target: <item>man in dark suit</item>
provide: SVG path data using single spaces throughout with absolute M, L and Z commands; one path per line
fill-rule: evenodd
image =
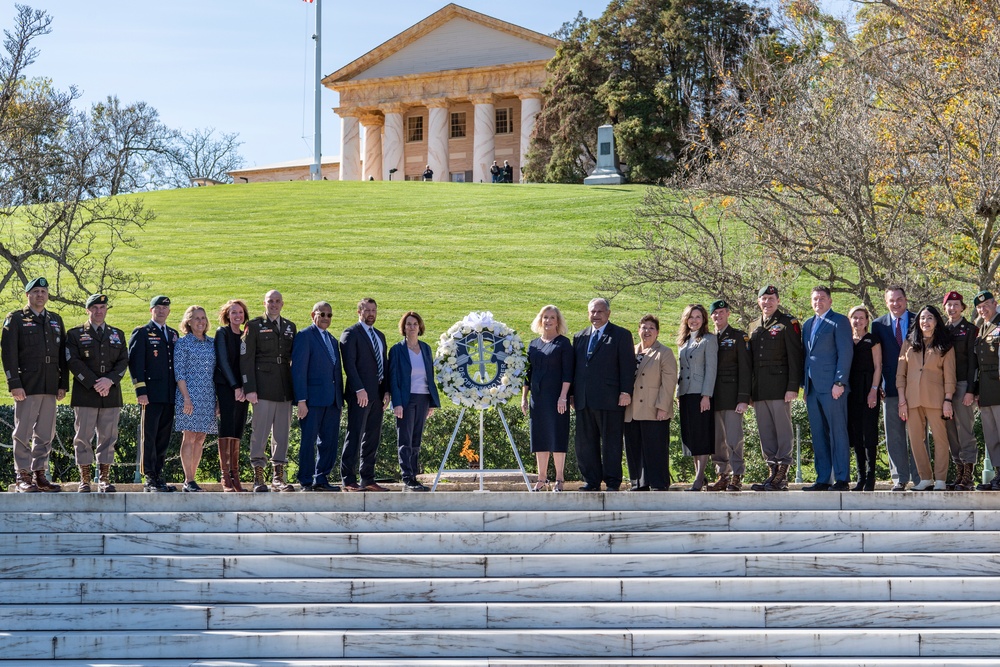
M 337 342 L 328 331 L 332 316 L 332 306 L 324 300 L 315 304 L 311 313 L 313 324 L 298 332 L 294 341 L 291 368 L 299 421 L 301 426 L 301 439 L 298 476 L 302 491 L 339 491 L 340 487 L 329 484 L 329 479 L 336 457 L 341 412 L 343 403 L 343 374 Z
M 89 316 L 84 324 L 69 331 L 67 335 L 67 363 L 74 380 L 71 402 L 75 415 L 74 452 L 80 471 L 79 492 L 89 492 L 93 464 L 96 458 L 98 466 L 97 484 L 99 492 L 116 492 L 110 478 L 110 467 L 114 462 L 120 412 L 124 403 L 120 383 L 127 372 L 129 360 L 124 331 L 106 324 L 108 296 L 96 293 L 87 299 L 86 306 Z M 96 454 L 92 444 L 96 433 L 97 443 Z
M 752 369 L 748 334 L 729 325 L 730 309 L 726 300 L 719 299 L 710 305 L 710 315 L 714 324 L 719 347 L 716 380 L 713 397 L 713 404 L 715 419 L 715 451 L 713 457 L 718 477 L 716 483 L 708 488 L 712 491 L 742 491 L 742 478 L 745 473 L 743 416 L 749 406 L 752 381 Z
M 602 479 L 608 491 L 618 491 L 622 480 L 622 443 L 625 407 L 630 404 L 635 382 L 636 362 L 633 338 L 629 330 L 610 323 L 610 304 L 605 298 L 595 298 L 588 304 L 588 315 L 592 325 L 574 335 L 575 365 L 574 381 L 570 390 L 570 397 L 576 412 L 575 446 L 580 471 L 586 483 L 580 491 L 599 491 Z
M 832 310 L 832 297 L 828 287 L 818 286 L 813 288 L 811 295 L 812 306 L 815 314 L 804 323 L 802 336 L 805 358 L 803 383 L 815 454 L 816 483 L 803 489 L 810 491 L 834 490 L 849 491 L 850 463 L 850 446 L 847 422 L 847 395 L 853 352 L 853 337 L 851 324 L 847 317 Z M 831 473 L 835 482 L 830 485 Z
M 374 299 L 364 298 L 358 304 L 359 321 L 345 330 L 341 338 L 341 356 L 347 379 L 345 395 L 348 408 L 348 420 L 341 461 L 341 473 L 344 489 L 348 491 L 368 491 L 379 492 L 388 490 L 375 482 L 375 459 L 380 439 L 383 414 L 389 400 L 387 349 L 384 335 L 374 327 L 377 317 L 377 305 Z M 355 469 L 359 464 L 360 453 L 360 466 L 356 476 Z
M 144 492 L 175 492 L 175 487 L 166 484 L 162 476 L 174 419 L 176 382 L 173 357 L 178 335 L 177 331 L 167 326 L 166 321 L 170 311 L 170 298 L 160 295 L 150 301 L 151 321 L 144 326 L 134 329 L 129 342 L 129 367 L 132 381 L 142 413 L 140 443 L 142 472 L 145 478 Z
M 916 314 L 908 310 L 905 290 L 900 285 L 890 285 L 884 293 L 885 302 L 889 312 L 872 322 L 872 332 L 882 346 L 882 369 L 883 415 L 887 448 L 894 491 L 905 491 L 909 481 L 915 484 L 920 481 L 907 437 L 906 424 L 899 417 L 898 403 L 899 399 L 896 383 L 896 374 L 899 356 L 903 343 L 916 320 Z
M 996 472 L 992 480 L 977 485 L 977 490 L 1000 491 L 1000 314 L 997 309 L 997 303 L 992 293 L 988 291 L 981 291 L 975 297 L 974 304 L 981 321 L 975 346 L 975 352 L 978 363 L 978 379 L 974 387 L 974 393 L 979 404 L 984 436 L 985 447 Z

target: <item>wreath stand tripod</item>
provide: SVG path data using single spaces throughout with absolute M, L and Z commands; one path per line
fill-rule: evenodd
M 456 425 L 445 452 L 431 491 L 435 491 L 443 474 L 454 475 L 478 475 L 480 484 L 478 492 L 485 492 L 484 485 L 484 479 L 487 474 L 508 474 L 520 472 L 529 491 L 531 491 L 531 485 L 508 424 L 500 405 L 494 406 L 498 413 L 520 469 L 484 469 L 484 420 L 485 410 L 479 410 L 479 469 L 444 470 L 446 463 L 467 409 L 463 407 L 460 412 Z

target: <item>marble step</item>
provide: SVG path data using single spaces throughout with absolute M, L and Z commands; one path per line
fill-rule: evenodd
M 682 554 L 784 553 L 793 552 L 824 553 L 994 553 L 1000 543 L 1000 531 L 748 531 L 744 532 L 608 532 L 519 533 L 465 532 L 411 533 L 177 533 L 167 532 L 106 534 L 86 533 L 67 534 L 55 533 L 12 534 L 2 536 L 5 553 L 11 555 L 183 555 L 372 554 L 649 554 L 673 553 Z
M 534 511 L 709 511 L 751 510 L 764 511 L 809 510 L 1000 510 L 1000 493 L 982 492 L 880 492 L 839 492 L 811 493 L 798 492 L 688 493 L 538 493 L 516 492 L 479 493 L 466 492 L 414 494 L 392 493 L 347 493 L 325 494 L 278 493 L 256 494 L 249 493 L 155 494 L 131 493 L 103 494 L 30 494 L 0 493 L 0 515 L 10 512 L 225 512 L 247 511 L 282 512 L 428 512 L 461 511 L 487 512 Z
M 406 630 L 453 629 L 628 629 L 811 628 L 980 628 L 995 629 L 1000 609 L 1000 602 L 796 602 L 738 603 L 705 601 L 682 603 L 655 602 L 583 603 L 544 602 L 529 604 L 505 602 L 322 604 L 244 604 L 192 605 L 168 604 L 2 605 L 5 631 L 29 631 L 44 628 L 48 631 L 98 631 L 135 625 L 145 630 L 215 630 L 238 631 L 380 629 Z
M 108 534 L 150 532 L 192 533 L 263 533 L 286 532 L 306 533 L 369 532 L 387 533 L 440 532 L 654 532 L 839 531 L 1000 531 L 1000 510 L 789 510 L 767 511 L 748 510 L 612 511 L 493 511 L 359 512 L 190 512 L 10 512 L 0 515 L 0 533 L 103 533 Z
M 0 632 L 0 655 L 13 660 L 84 659 L 98 654 L 103 659 L 165 659 L 195 656 L 202 658 L 265 658 L 304 654 L 332 658 L 425 658 L 462 656 L 479 657 L 514 655 L 521 657 L 710 657 L 718 655 L 828 657 L 877 656 L 892 657 L 995 657 L 1000 640 L 1000 629 L 916 629 L 894 628 L 866 629 L 863 633 L 848 629 L 753 629 L 686 629 L 532 630 L 527 637 L 524 630 L 386 630 L 208 631 Z
M 271 603 L 279 604 L 369 603 L 392 604 L 421 603 L 496 603 L 697 602 L 725 600 L 731 603 L 812 602 L 994 602 L 1000 599 L 1000 577 L 893 577 L 659 577 L 616 578 L 572 577 L 554 578 L 396 578 L 316 579 L 287 578 L 273 579 L 64 579 L 18 580 L 0 578 L 0 598 L 6 605 L 53 604 L 126 604 L 142 603 L 200 605 Z
M 1000 553 L 982 553 L 854 554 L 771 553 L 767 554 L 702 554 L 594 555 L 588 554 L 502 555 L 334 555 L 198 556 L 0 556 L 0 579 L 163 579 L 218 578 L 229 579 L 322 578 L 432 578 L 443 575 L 450 578 L 611 577 L 684 577 L 707 576 L 758 577 L 843 577 L 920 576 L 933 571 L 935 576 L 1000 577 Z
M 264 659 L 242 658 L 236 663 L 227 659 L 133 660 L 100 660 L 99 667 L 996 667 L 996 658 L 926 658 L 918 657 L 896 658 L 793 658 L 744 658 L 727 656 L 722 658 L 550 658 L 528 658 L 506 657 L 480 658 L 409 658 L 296 659 L 286 658 Z M 90 660 L 45 660 L 46 667 L 95 667 L 95 662 Z M 0 667 L 25 667 L 25 661 L 0 660 Z

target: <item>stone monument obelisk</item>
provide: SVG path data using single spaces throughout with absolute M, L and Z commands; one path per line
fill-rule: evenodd
M 613 125 L 603 125 L 598 128 L 598 140 L 597 163 L 596 167 L 592 173 L 583 180 L 585 185 L 616 185 L 624 183 L 625 179 L 623 175 L 616 166 L 613 129 Z

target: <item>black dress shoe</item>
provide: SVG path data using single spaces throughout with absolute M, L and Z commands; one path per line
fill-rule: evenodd
M 182 492 L 203 492 L 204 490 L 194 481 L 189 482 L 185 481 L 182 487 Z
M 578 491 L 589 492 L 595 492 L 600 491 L 600 486 L 593 486 L 589 484 L 586 484 L 580 487 L 579 487 Z
M 830 491 L 850 491 L 849 483 L 846 481 L 838 481 L 830 487 Z
M 315 487 L 313 485 L 301 483 L 300 486 L 300 492 L 312 492 L 316 491 Z
M 168 485 L 161 477 L 157 477 L 155 481 L 156 487 L 159 492 L 176 492 L 176 487 L 172 485 Z
M 664 486 L 666 487 L 649 487 L 648 490 L 655 492 L 664 492 L 669 490 L 669 486 Z
M 313 491 L 320 492 L 340 492 L 341 488 L 337 485 L 333 485 L 327 482 L 312 485 Z
M 831 485 L 827 483 L 823 483 L 817 482 L 810 486 L 803 487 L 802 490 L 805 491 L 826 491 L 831 489 Z

